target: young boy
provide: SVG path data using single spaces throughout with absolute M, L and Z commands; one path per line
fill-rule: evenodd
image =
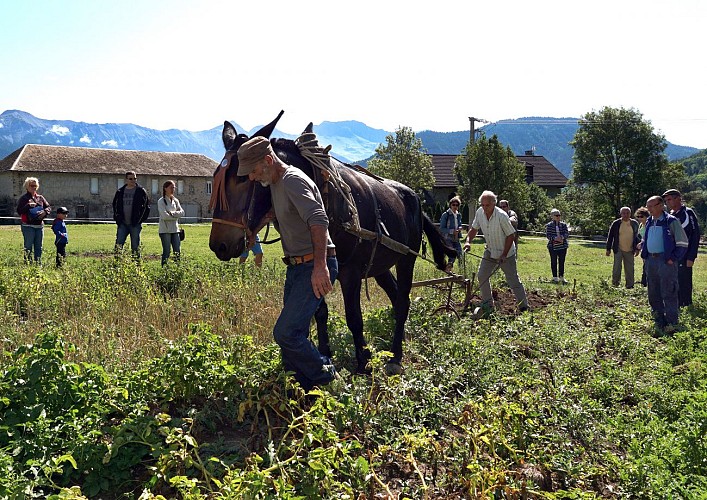
M 57 268 L 61 267 L 66 257 L 65 249 L 68 242 L 68 238 L 67 227 L 64 221 L 68 214 L 69 213 L 67 208 L 62 206 L 56 210 L 56 217 L 52 224 L 52 230 L 56 236 L 55 244 L 57 249 L 56 260 L 56 266 Z

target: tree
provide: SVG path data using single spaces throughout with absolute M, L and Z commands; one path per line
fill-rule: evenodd
M 434 177 L 431 157 L 426 152 L 423 148 L 422 142 L 409 127 L 402 127 L 395 130 L 395 135 L 386 135 L 386 144 L 378 146 L 375 151 L 377 156 L 368 162 L 368 167 L 371 172 L 377 175 L 394 180 L 406 185 L 421 195 L 424 190 L 431 190 L 434 185 Z
M 573 179 L 579 184 L 585 183 L 595 187 L 593 199 L 595 206 L 606 205 L 610 213 L 616 216 L 622 206 L 628 206 L 634 209 L 644 205 L 647 198 L 653 195 L 662 193 L 668 187 L 667 171 L 668 161 L 664 152 L 667 146 L 664 136 L 654 133 L 651 123 L 643 118 L 642 114 L 634 109 L 604 107 L 601 111 L 588 113 L 580 118 L 578 130 L 570 144 L 575 150 L 574 156 Z
M 501 199 L 507 199 L 512 209 L 522 218 L 530 209 L 529 189 L 526 179 L 526 171 L 524 165 L 518 161 L 510 147 L 504 147 L 495 134 L 489 139 L 482 133 L 476 142 L 469 142 L 460 156 L 456 158 L 455 172 L 461 179 L 460 191 L 465 200 L 470 200 L 475 207 L 479 196 L 485 190 L 491 190 Z

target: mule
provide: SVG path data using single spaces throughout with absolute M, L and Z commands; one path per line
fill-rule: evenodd
M 446 257 L 456 256 L 456 251 L 447 245 L 438 229 L 422 210 L 420 199 L 409 187 L 397 182 L 368 175 L 333 158 L 330 163 L 349 187 L 358 212 L 361 227 L 380 235 L 384 234 L 411 251 L 405 252 L 393 250 L 379 243 L 379 239 L 365 239 L 347 229 L 344 222 L 351 219 L 344 198 L 301 153 L 294 140 L 270 139 L 274 151 L 286 164 L 299 169 L 315 181 L 322 194 L 330 221 L 329 232 L 336 249 L 339 262 L 339 279 L 344 302 L 346 323 L 353 336 L 358 373 L 367 372 L 371 355 L 364 337 L 360 298 L 363 278 L 373 277 L 386 294 L 393 306 L 395 321 L 391 350 L 393 354 L 386 367 L 389 374 L 402 373 L 404 327 L 409 312 L 414 266 L 422 241 L 423 232 L 427 236 L 437 269 L 445 269 Z M 237 149 L 250 138 L 238 133 L 230 122 L 226 121 L 222 133 L 225 155 L 214 175 L 211 205 L 213 217 L 209 246 L 219 259 L 228 260 L 239 256 L 254 237 L 273 217 L 269 188 L 236 175 L 238 167 Z M 323 300 L 322 306 L 315 315 L 319 341 L 318 348 L 323 355 L 331 356 L 326 329 L 327 307 Z M 269 138 L 282 112 L 276 119 L 252 135 Z M 390 271 L 395 265 L 396 277 Z M 311 123 L 304 132 L 311 132 Z

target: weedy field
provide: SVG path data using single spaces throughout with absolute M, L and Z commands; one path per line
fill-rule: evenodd
M 69 225 L 68 263 L 55 270 L 52 239 L 46 231 L 44 265 L 23 265 L 19 227 L 0 227 L 0 498 L 548 498 L 707 498 L 707 255 L 702 251 L 695 268 L 695 304 L 681 312 L 681 329 L 672 336 L 659 335 L 652 326 L 645 290 L 610 287 L 611 259 L 605 257 L 602 245 L 572 241 L 565 274 L 571 284 L 557 287 L 549 279 L 549 259 L 542 239 L 523 238 L 519 250 L 519 273 L 537 305 L 530 314 L 497 314 L 483 320 L 430 314 L 445 298 L 439 291 L 416 287 L 406 333 L 404 374 L 389 378 L 383 373 L 393 318 L 383 295 L 371 280 L 369 301 L 364 299 L 365 333 L 375 352 L 372 376 L 348 375 L 354 365 L 352 343 L 344 321 L 340 290 L 332 292 L 330 327 L 335 359 L 348 384 L 335 394 L 323 390 L 304 395 L 283 371 L 270 331 L 279 312 L 284 271 L 279 245 L 267 246 L 264 268 L 217 261 L 208 249 L 208 226 L 188 226 L 182 261 L 161 268 L 156 227 L 144 228 L 142 263 L 113 255 L 114 225 Z M 429 263 L 418 263 L 417 280 L 441 276 Z M 493 285 L 504 297 L 502 276 L 495 276 Z M 466 271 L 471 273 L 479 261 L 468 255 Z M 471 253 L 481 255 L 482 243 L 476 242 Z

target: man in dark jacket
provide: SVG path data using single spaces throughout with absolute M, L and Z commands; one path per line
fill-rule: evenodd
M 147 191 L 137 183 L 135 172 L 129 171 L 125 173 L 126 184 L 117 190 L 113 200 L 113 218 L 117 225 L 117 231 L 115 247 L 116 254 L 120 252 L 129 234 L 130 236 L 132 253 L 136 258 L 140 258 L 140 234 L 143 222 L 149 217 L 150 207 L 150 202 Z
M 614 258 L 612 276 L 612 286 L 619 286 L 621 275 L 621 268 L 623 263 L 625 278 L 626 288 L 630 289 L 634 287 L 634 256 L 638 254 L 637 246 L 640 238 L 638 232 L 639 224 L 637 220 L 631 218 L 631 211 L 629 207 L 622 207 L 620 210 L 620 217 L 611 224 L 606 244 L 606 257 L 610 256 L 612 250 L 614 253 Z
M 678 261 L 679 306 L 684 307 L 692 304 L 692 269 L 698 253 L 700 234 L 700 227 L 696 216 L 693 210 L 682 203 L 681 193 L 675 189 L 671 189 L 662 194 L 666 204 L 671 211 L 671 215 L 675 216 L 680 222 L 688 238 L 688 248 L 684 257 Z

